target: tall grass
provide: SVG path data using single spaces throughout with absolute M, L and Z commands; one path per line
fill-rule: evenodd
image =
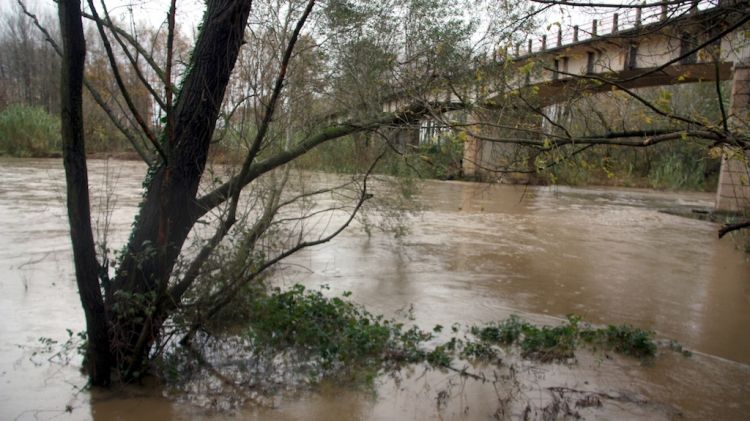
M 59 118 L 48 113 L 42 107 L 13 104 L 9 106 L 0 113 L 0 155 L 7 155 L 19 157 L 32 157 L 47 156 L 60 150 L 60 122 Z
M 708 182 L 706 175 L 708 171 L 707 166 L 707 160 L 703 159 L 690 159 L 687 157 L 675 154 L 662 157 L 662 158 L 651 170 L 648 175 L 649 180 L 651 187 L 659 189 L 684 190 L 706 190 L 707 185 L 711 188 L 715 187 L 716 181 L 712 182 Z
M 630 187 L 646 187 L 664 190 L 711 191 L 717 187 L 720 164 L 720 159 L 709 156 L 708 150 L 704 145 L 687 140 L 668 144 L 663 144 L 641 149 L 635 148 L 595 147 L 546 169 L 540 176 L 555 184 L 574 185 L 614 185 Z M 563 155 L 571 152 L 565 149 Z

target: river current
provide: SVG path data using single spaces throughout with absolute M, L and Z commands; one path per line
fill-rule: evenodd
M 423 327 L 496 321 L 515 313 L 537 323 L 555 324 L 572 312 L 595 324 L 628 324 L 655 331 L 659 338 L 674 340 L 693 352 L 691 358 L 666 351 L 648 366 L 628 358 L 582 353 L 577 364 L 527 365 L 525 377 L 537 385 L 518 398 L 533 403 L 541 389 L 591 390 L 627 398 L 583 413 L 587 418 L 628 418 L 747 419 L 750 403 L 750 262 L 731 239 L 718 240 L 714 223 L 673 216 L 659 210 L 711 207 L 713 194 L 671 193 L 629 189 L 506 186 L 474 183 L 425 181 L 417 199 L 423 210 L 408 221 L 409 234 L 400 238 L 377 232 L 370 236 L 355 225 L 331 242 L 293 255 L 274 281 L 279 284 L 329 285 L 331 295 L 351 290 L 351 298 L 373 312 L 394 316 L 409 308 L 415 323 Z M 98 420 L 227 418 L 300 420 L 317 419 L 487 419 L 497 414 L 498 393 L 476 384 L 464 384 L 441 373 L 419 371 L 377 380 L 375 393 L 366 393 L 326 384 L 312 391 L 278 398 L 270 408 L 250 405 L 230 414 L 213 412 L 178 399 L 165 399 L 158 387 L 140 387 L 111 394 L 84 390 L 85 378 L 78 373 L 75 360 L 67 364 L 44 350 L 43 338 L 64 342 L 67 330 L 80 331 L 84 324 L 74 280 L 64 201 L 64 175 L 60 161 L 0 159 L 0 358 L 0 419 L 94 419 Z M 112 249 L 119 248 L 126 236 L 140 195 L 145 166 L 132 162 L 94 160 L 91 164 L 94 218 L 101 227 L 108 224 Z M 452 389 L 448 404 L 437 402 L 437 394 Z M 101 209 L 113 208 L 109 220 Z

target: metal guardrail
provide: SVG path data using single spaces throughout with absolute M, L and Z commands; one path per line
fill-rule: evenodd
M 629 8 L 625 6 L 617 12 L 603 18 L 593 19 L 590 23 L 563 28 L 558 22 L 548 25 L 545 32 L 532 35 L 524 42 L 516 43 L 512 49 L 507 47 L 498 52 L 498 56 L 516 59 L 552 49 L 573 45 L 599 37 L 615 35 L 619 33 L 660 22 L 666 22 L 675 17 L 682 16 L 687 13 L 702 11 L 717 7 L 719 0 L 701 0 L 674 5 L 639 8 Z M 557 30 L 551 29 L 557 26 Z

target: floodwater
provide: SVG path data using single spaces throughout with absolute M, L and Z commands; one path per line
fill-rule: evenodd
M 595 324 L 624 323 L 656 331 L 659 338 L 675 340 L 694 352 L 690 358 L 665 349 L 652 365 L 643 365 L 632 359 L 598 353 L 579 353 L 577 364 L 531 364 L 520 362 L 513 369 L 520 385 L 512 395 L 516 407 L 502 407 L 509 392 L 455 375 L 416 368 L 377 380 L 375 390 L 367 392 L 326 384 L 312 391 L 278 396 L 270 408 L 250 404 L 231 413 L 219 413 L 179 400 L 167 400 L 156 387 L 133 388 L 112 394 L 80 390 L 86 382 L 74 366 L 45 351 L 42 337 L 64 342 L 67 330 L 80 331 L 84 322 L 74 283 L 64 203 L 64 176 L 59 160 L 0 160 L 0 165 L 0 336 L 0 419 L 240 419 L 318 420 L 339 419 L 474 419 L 544 417 L 542 409 L 556 390 L 597 392 L 597 400 L 579 400 L 573 410 L 588 419 L 746 419 L 750 411 L 750 264 L 731 239 L 716 239 L 717 224 L 660 213 L 659 209 L 711 207 L 713 195 L 615 189 L 529 188 L 453 182 L 425 182 L 418 199 L 424 210 L 409 221 L 410 235 L 400 238 L 376 232 L 369 237 L 355 225 L 333 241 L 293 256 L 275 282 L 282 284 L 329 285 L 331 295 L 351 290 L 353 299 L 372 311 L 392 316 L 410 310 L 416 323 L 426 329 L 438 323 L 447 326 L 501 320 L 514 313 L 538 323 L 554 324 L 572 312 Z M 96 196 L 94 217 L 101 226 L 109 224 L 111 249 L 119 248 L 128 232 L 145 168 L 135 162 L 93 161 L 91 186 Z M 108 221 L 101 209 L 114 208 Z

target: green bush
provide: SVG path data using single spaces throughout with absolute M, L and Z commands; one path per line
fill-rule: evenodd
M 282 349 L 295 349 L 296 353 L 321 362 L 325 370 L 338 366 L 350 368 L 373 368 L 381 364 L 422 361 L 427 356 L 420 345 L 432 338 L 431 334 L 415 328 L 405 329 L 402 324 L 373 315 L 357 305 L 337 297 L 327 298 L 319 291 L 306 290 L 302 285 L 296 285 L 288 290 L 274 289 L 271 294 L 257 296 L 250 306 L 246 334 L 257 348 L 265 348 L 275 352 Z M 444 357 L 435 362 L 445 363 Z M 435 354 L 428 357 L 439 357 Z
M 195 363 L 219 364 L 223 374 L 239 382 L 252 373 L 273 377 L 270 373 L 291 373 L 302 378 L 305 384 L 313 384 L 325 379 L 364 384 L 370 384 L 376 376 L 414 364 L 423 364 L 428 367 L 465 373 L 466 368 L 457 368 L 456 359 L 482 364 L 503 364 L 504 348 L 519 348 L 521 357 L 543 363 L 572 361 L 579 347 L 608 350 L 648 361 L 656 356 L 657 350 L 653 332 L 624 325 L 594 327 L 571 314 L 565 323 L 555 326 L 537 326 L 514 315 L 503 321 L 470 326 L 467 333 L 458 323 L 452 325 L 452 336 L 440 335 L 444 327 L 438 324 L 429 332 L 415 326 L 407 327 L 401 322 L 370 313 L 361 306 L 347 300 L 351 293 L 345 292 L 342 297 L 328 297 L 321 291 L 307 289 L 299 284 L 284 290 L 277 288 L 268 290 L 259 284 L 243 292 L 229 307 L 239 309 L 220 316 L 230 319 L 213 325 L 199 336 L 203 345 L 191 353 L 177 347 L 169 349 L 157 363 L 166 379 L 176 384 L 182 376 L 193 376 Z M 691 354 L 673 341 L 670 348 L 686 356 Z M 232 355 L 230 364 L 224 362 L 227 355 Z
M 514 315 L 504 321 L 469 327 L 469 332 L 476 340 L 466 337 L 464 341 L 455 337 L 429 351 L 424 348 L 426 342 L 434 338 L 433 334 L 414 327 L 407 329 L 400 323 L 373 315 L 355 304 L 337 297 L 327 298 L 319 291 L 311 291 L 298 284 L 286 291 L 276 289 L 270 294 L 260 294 L 250 303 L 246 333 L 257 348 L 266 348 L 273 352 L 291 348 L 321 362 L 326 369 L 338 366 L 376 369 L 380 366 L 425 361 L 435 367 L 448 367 L 456 353 L 463 358 L 488 361 L 499 359 L 495 347 L 518 345 L 524 358 L 545 362 L 564 361 L 574 357 L 576 350 L 582 343 L 642 359 L 653 358 L 658 350 L 652 332 L 625 325 L 611 325 L 599 329 L 581 321 L 580 316 L 570 315 L 565 323 L 558 326 L 536 326 Z M 442 330 L 438 325 L 434 332 Z
M 21 157 L 32 157 L 45 156 L 60 150 L 60 121 L 58 117 L 49 114 L 43 108 L 39 107 L 20 105 L 11 105 L 0 113 L 0 154 Z
M 570 315 L 565 323 L 559 326 L 536 326 L 519 318 L 513 314 L 509 319 L 499 323 L 490 323 L 483 326 L 471 326 L 470 333 L 479 339 L 479 344 L 490 344 L 505 345 L 520 344 L 523 357 L 546 362 L 566 360 L 573 357 L 581 341 L 593 346 L 610 349 L 622 354 L 648 360 L 656 355 L 657 347 L 653 339 L 655 333 L 625 325 L 610 325 L 604 328 L 595 328 L 586 323 L 582 323 L 580 316 Z M 476 354 L 476 342 L 468 342 L 473 345 L 469 355 Z

